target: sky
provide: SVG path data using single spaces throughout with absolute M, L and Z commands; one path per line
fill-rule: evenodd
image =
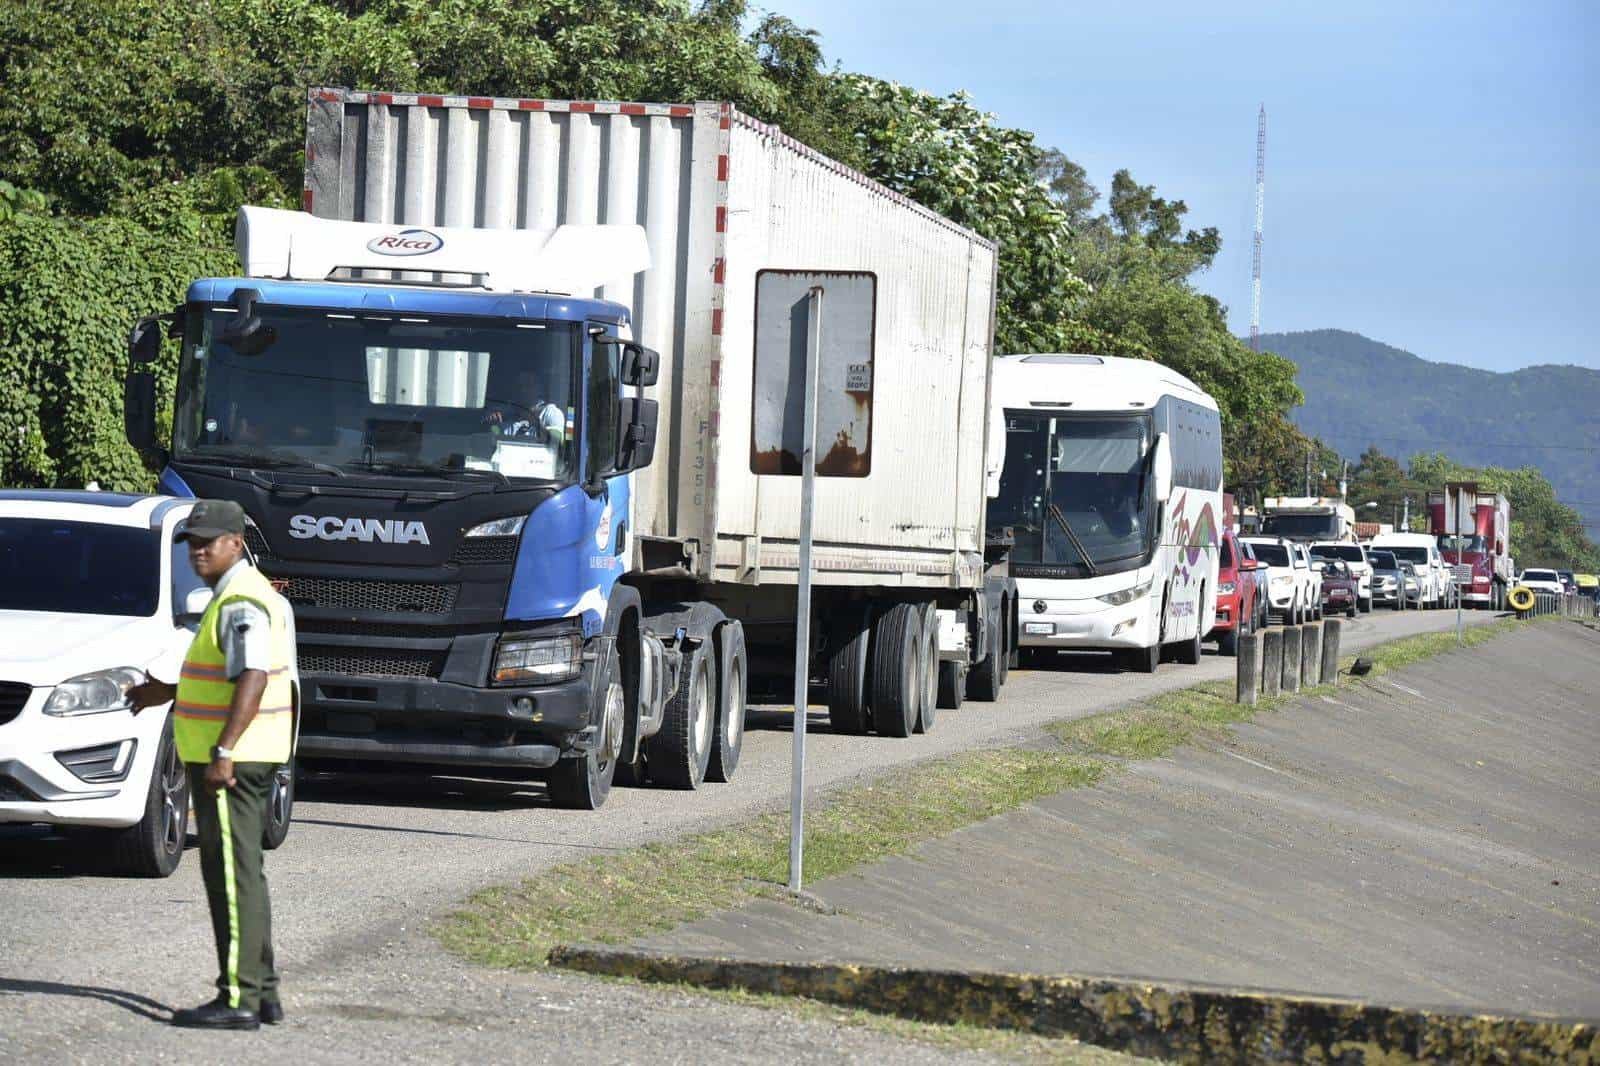
M 1600 3 L 1575 2 L 1195 3 L 954 2 L 950 0 L 767 0 L 766 5 L 819 33 L 828 62 L 941 94 L 963 89 L 1004 125 L 1026 128 L 1079 163 L 1103 193 L 1117 168 L 1189 205 L 1189 223 L 1220 228 L 1224 251 L 1197 284 L 1226 303 L 1235 333 L 1248 333 L 1257 113 L 1267 106 L 1267 137 L 1262 330 L 1350 329 L 1432 360 L 1503 371 L 1540 363 L 1572 363 L 1600 369 L 1600 283 L 1600 27 Z

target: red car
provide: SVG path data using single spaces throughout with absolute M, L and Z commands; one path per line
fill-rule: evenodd
M 1236 655 L 1238 635 L 1257 631 L 1266 625 L 1266 599 L 1261 593 L 1257 572 L 1262 566 L 1230 530 L 1224 533 L 1220 545 L 1216 619 L 1211 635 L 1217 640 L 1220 653 L 1227 656 Z
M 1325 617 L 1343 610 L 1348 618 L 1356 618 L 1358 613 L 1359 580 L 1342 560 L 1331 559 L 1318 562 L 1322 569 L 1322 604 Z

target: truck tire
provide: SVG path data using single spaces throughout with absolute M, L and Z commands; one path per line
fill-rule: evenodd
M 706 779 L 715 782 L 731 782 L 738 764 L 744 732 L 747 690 L 747 657 L 742 625 L 737 621 L 731 621 L 716 630 L 716 646 L 719 665 L 717 677 L 717 715 L 715 733 L 706 772 Z
M 694 790 L 703 782 L 709 762 L 714 730 L 716 692 L 711 667 L 711 647 L 703 642 L 690 653 L 690 660 L 680 676 L 679 683 L 667 706 L 661 731 L 649 740 L 647 761 L 652 782 L 670 788 Z
M 998 628 L 989 632 L 988 655 L 967 672 L 965 684 L 966 695 L 979 702 L 991 703 L 998 700 L 1001 686 L 999 675 L 999 663 L 1002 652 L 1000 645 L 1000 632 Z
M 958 710 L 962 705 L 968 684 L 968 664 L 953 661 L 939 663 L 938 694 L 938 704 L 941 709 Z
M 292 758 L 289 762 L 279 767 L 275 772 L 268 803 L 267 816 L 263 825 L 263 838 L 262 845 L 264 850 L 276 850 L 286 840 L 292 821 L 296 779 L 294 762 Z
M 935 724 L 938 700 L 940 671 L 937 606 L 930 602 L 923 608 L 921 620 L 922 655 L 921 659 L 922 689 L 919 698 L 919 713 L 913 729 L 918 733 L 930 733 Z
M 576 757 L 562 758 L 547 773 L 547 786 L 552 803 L 559 808 L 577 810 L 597 810 L 607 799 L 616 774 L 618 758 L 616 753 L 608 750 L 613 742 L 620 745 L 626 704 L 616 658 L 612 656 L 602 682 L 606 694 L 602 712 L 605 716 L 605 739 L 602 745 Z
M 864 611 L 859 618 L 847 622 L 844 639 L 835 641 L 828 663 L 828 705 L 831 726 L 834 732 L 847 735 L 866 735 L 872 722 L 868 703 L 869 651 L 872 628 L 870 614 Z
M 167 877 L 180 864 L 187 837 L 189 806 L 189 786 L 187 769 L 178 756 L 173 734 L 172 719 L 169 715 L 162 732 L 149 784 L 143 816 L 137 824 L 115 832 L 110 849 L 111 864 L 120 872 L 143 877 Z
M 874 624 L 874 638 L 872 642 L 872 703 L 874 726 L 880 736 L 902 738 L 910 736 L 919 716 L 919 704 L 923 683 L 921 667 L 921 609 L 917 604 L 894 604 L 878 616 Z

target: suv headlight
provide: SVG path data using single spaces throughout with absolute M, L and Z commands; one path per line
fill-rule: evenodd
M 1220 594 L 1227 595 L 1235 593 L 1237 589 L 1236 583 L 1232 581 L 1224 581 L 1219 583 L 1217 592 Z
M 535 683 L 551 683 L 571 680 L 577 677 L 581 668 L 581 638 L 575 634 L 548 637 L 516 636 L 502 639 L 497 647 L 492 678 L 494 684 Z
M 1116 606 L 1124 605 L 1144 596 L 1149 590 L 1154 578 L 1144 583 L 1130 588 L 1099 596 L 1096 599 L 1109 605 Z
M 143 682 L 146 678 L 142 671 L 133 667 L 117 667 L 84 674 L 69 679 L 56 686 L 43 708 L 43 714 L 66 717 L 127 710 L 131 707 L 127 693 L 130 688 Z
M 1271 585 L 1284 585 L 1293 584 L 1295 579 L 1292 574 L 1273 575 L 1270 579 Z
M 463 535 L 467 538 L 498 536 L 513 536 L 520 533 L 527 517 L 523 515 L 516 515 L 483 523 L 472 528 Z

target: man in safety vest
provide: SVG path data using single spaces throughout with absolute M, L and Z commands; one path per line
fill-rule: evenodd
M 292 615 L 289 606 L 245 556 L 243 509 L 231 501 L 201 500 L 179 526 L 174 539 L 186 542 L 193 569 L 214 591 L 184 661 L 177 686 L 153 679 L 129 690 L 136 709 L 173 702 L 173 729 L 178 752 L 188 769 L 199 838 L 201 865 L 217 946 L 219 996 L 202 1006 L 175 1012 L 172 1023 L 191 1028 L 252 1029 L 283 1020 L 271 942 L 269 898 L 263 867 L 263 836 L 275 772 L 291 758 L 295 665 Z

